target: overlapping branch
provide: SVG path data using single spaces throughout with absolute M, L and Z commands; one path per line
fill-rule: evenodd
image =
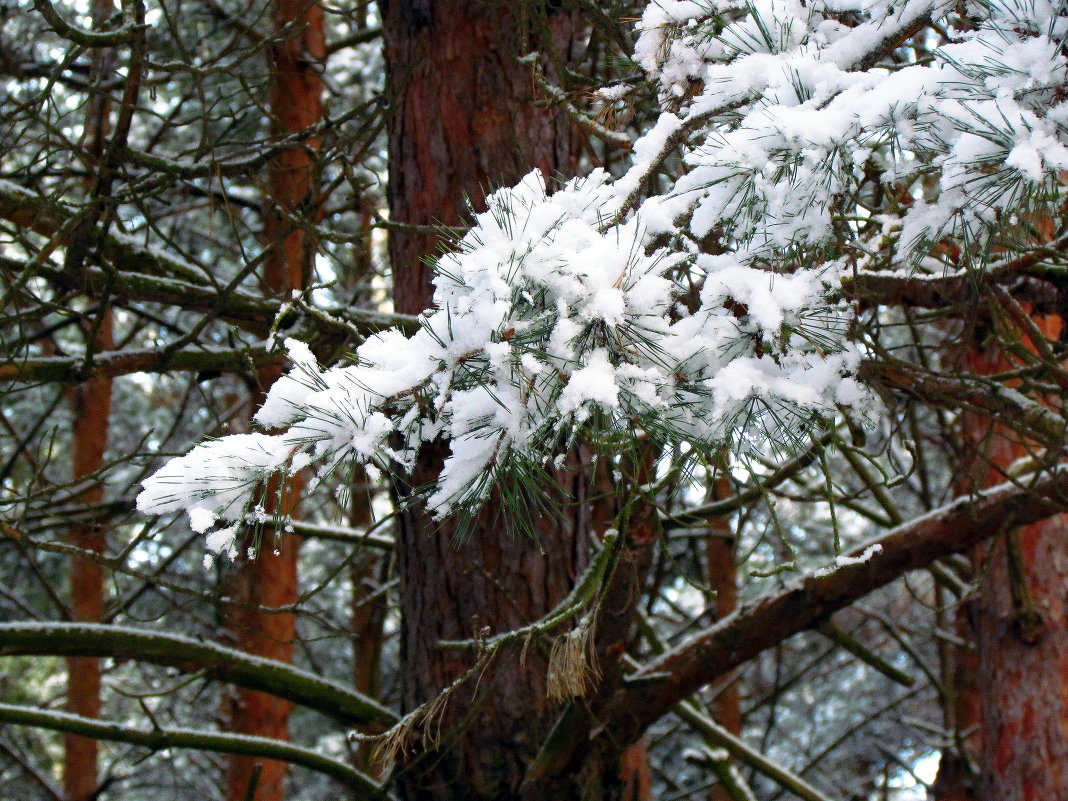
M 229 349 L 179 350 L 172 354 L 160 349 L 120 351 L 108 351 L 94 354 L 88 365 L 84 356 L 15 359 L 0 365 L 0 383 L 77 382 L 98 378 L 112 378 L 139 372 L 152 373 L 191 371 L 211 373 L 239 372 L 285 360 L 281 353 L 270 353 L 263 342 L 245 348 Z
M 869 307 L 886 306 L 907 306 L 931 309 L 947 309 L 975 300 L 987 286 L 1010 286 L 1015 295 L 1039 308 L 1052 307 L 1061 310 L 1066 302 L 1064 292 L 1068 285 L 1068 267 L 1064 263 L 1068 253 L 1068 235 L 1063 235 L 1049 243 L 1039 244 L 1013 257 L 995 262 L 981 270 L 960 269 L 938 274 L 931 274 L 903 271 L 881 272 L 863 272 L 843 278 L 843 291 L 849 297 Z
M 113 625 L 68 623 L 0 624 L 0 656 L 30 655 L 104 657 L 133 660 L 178 668 L 188 672 L 202 672 L 208 677 L 281 697 L 351 725 L 358 725 L 372 732 L 381 731 L 396 723 L 396 716 L 377 702 L 343 686 L 287 664 L 249 655 L 240 651 L 182 636 Z
M 59 731 L 102 740 L 127 743 L 156 751 L 169 748 L 185 748 L 282 760 L 330 776 L 350 790 L 358 800 L 385 798 L 382 788 L 372 780 L 346 763 L 310 749 L 266 737 L 153 725 L 151 729 L 143 729 L 118 723 L 61 712 L 0 703 L 0 722 Z
M 1011 526 L 1031 524 L 1068 510 L 1068 470 L 1058 469 L 1012 481 L 957 500 L 930 513 L 895 528 L 883 536 L 850 551 L 833 570 L 812 573 L 791 583 L 784 591 L 738 610 L 643 667 L 631 684 L 610 701 L 599 717 L 613 740 L 633 741 L 652 723 L 693 692 L 791 636 L 819 625 L 828 616 L 909 572 L 925 567 L 938 559 L 966 550 Z

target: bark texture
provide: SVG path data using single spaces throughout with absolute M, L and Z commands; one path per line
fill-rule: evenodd
M 74 409 L 73 476 L 75 480 L 94 474 L 103 467 L 107 445 L 112 389 L 111 378 L 94 378 L 77 385 L 73 391 Z M 64 737 L 64 791 L 67 801 L 89 801 L 95 797 L 98 783 L 98 744 L 96 740 L 67 733 Z M 74 556 L 71 563 L 70 584 L 72 618 L 80 622 L 101 622 L 104 614 L 105 589 L 103 567 L 96 562 Z M 99 659 L 72 656 L 67 660 L 68 680 L 66 707 L 68 712 L 90 718 L 99 717 L 101 706 L 101 672 Z M 71 543 L 90 552 L 103 553 L 106 547 L 105 535 L 100 525 L 81 524 L 70 527 Z M 112 347 L 111 312 L 105 309 L 92 348 L 106 351 Z M 104 499 L 103 484 L 95 483 L 81 495 L 80 500 L 87 504 L 99 503 Z
M 729 516 L 720 516 L 709 521 L 709 534 L 706 544 L 706 567 L 708 583 L 714 599 L 715 617 L 718 621 L 737 610 L 738 605 L 737 572 L 735 557 L 735 540 L 734 529 Z M 741 735 L 743 722 L 737 675 L 730 675 L 714 688 L 717 692 L 710 709 L 714 719 L 734 735 Z M 725 477 L 725 470 L 713 483 L 710 501 L 724 500 L 733 494 L 731 482 Z M 732 801 L 730 790 L 720 783 L 712 787 L 709 795 L 710 801 Z
M 295 603 L 298 589 L 297 564 L 298 538 L 286 534 L 275 542 L 270 532 L 265 532 L 263 546 L 255 556 L 241 555 L 235 572 L 228 580 L 228 592 L 234 603 L 228 609 L 226 625 L 234 646 L 247 653 L 287 663 L 292 663 L 296 631 L 294 614 L 266 611 Z M 224 698 L 223 711 L 227 731 L 288 741 L 288 724 L 292 703 L 277 696 L 236 686 Z M 284 784 L 288 769 L 288 763 L 235 754 L 229 757 L 226 767 L 227 800 L 245 801 L 254 778 L 255 764 L 261 763 L 262 769 L 257 779 L 255 801 L 282 801 L 285 797 Z M 280 510 L 283 515 L 295 514 L 300 495 L 299 483 L 287 482 Z
M 1068 517 L 1062 515 L 1016 531 L 1025 571 L 1024 580 L 1042 622 L 1024 624 L 1011 586 L 1010 563 L 1006 553 L 1008 542 L 1002 542 L 991 556 L 989 569 L 982 579 L 976 612 L 979 682 L 982 716 L 981 801 L 1045 801 L 1068 798 L 1068 602 Z
M 404 702 L 407 710 L 436 697 L 460 677 L 468 678 L 451 696 L 432 731 L 441 735 L 417 745 L 427 751 L 407 764 L 401 787 L 406 800 L 512 798 L 560 712 L 560 706 L 546 701 L 547 653 L 543 643 L 533 643 L 524 655 L 516 648 L 502 653 L 478 675 L 471 673 L 477 657 L 476 649 L 444 650 L 437 645 L 444 640 L 468 640 L 518 628 L 550 612 L 568 593 L 585 561 L 590 527 L 580 470 L 575 472 L 570 485 L 559 488 L 552 502 L 560 504 L 559 518 L 538 517 L 529 521 L 537 542 L 502 528 L 502 508 L 487 509 L 459 544 L 454 525 L 441 525 L 416 508 L 402 520 L 399 564 L 403 618 L 401 649 L 405 673 Z M 432 463 L 423 466 L 429 474 L 437 466 Z
M 958 797 L 983 801 L 1035 801 L 1068 797 L 1068 622 L 1065 588 L 1068 584 L 1068 517 L 1063 515 L 1007 532 L 988 546 L 978 548 L 972 557 L 979 577 L 979 590 L 968 611 L 978 656 L 969 662 L 976 672 L 974 677 L 963 677 L 963 684 L 974 682 L 980 725 L 969 743 L 978 762 L 980 779 L 975 797 L 965 784 Z M 980 487 L 998 482 L 1013 462 L 1029 454 L 1029 447 L 996 422 L 964 415 L 964 435 L 973 452 L 967 480 Z M 1015 366 L 1015 362 L 996 346 L 972 346 L 964 356 L 967 368 L 978 374 L 992 374 Z M 1056 316 L 1035 316 L 1032 321 L 1046 338 L 1058 339 L 1064 323 Z M 1035 348 L 1027 336 L 1021 336 L 1023 346 Z
M 107 447 L 113 380 L 103 376 L 91 378 L 74 386 L 69 395 L 73 407 L 72 478 L 76 482 L 99 471 L 103 467 Z M 99 745 L 96 740 L 69 733 L 64 735 L 63 789 L 66 801 L 91 801 L 97 794 Z M 71 615 L 77 622 L 101 622 L 104 613 L 105 585 L 103 567 L 95 562 L 74 556 L 70 569 Z M 67 660 L 68 676 L 66 706 L 68 712 L 90 718 L 99 717 L 101 709 L 101 666 L 97 659 L 73 657 Z M 104 172 L 103 160 L 111 127 L 112 101 L 108 93 L 101 92 L 90 100 L 86 112 L 84 139 L 89 162 Z M 114 347 L 112 311 L 104 304 L 95 320 L 87 321 L 86 351 L 94 353 L 110 351 Z M 85 524 L 70 527 L 69 536 L 73 545 L 95 553 L 103 553 L 106 548 L 104 531 L 99 525 Z M 114 67 L 115 55 L 109 49 L 93 52 L 91 59 L 93 76 L 107 75 Z M 94 28 L 102 28 L 115 9 L 112 0 L 93 0 L 91 7 Z M 103 484 L 96 483 L 80 496 L 81 502 L 88 504 L 100 503 L 104 497 Z M 94 182 L 88 178 L 82 183 L 89 198 L 95 194 Z
M 530 71 L 515 60 L 534 48 L 528 30 L 541 30 L 540 51 L 550 44 L 566 59 L 572 35 L 572 13 L 533 11 L 533 4 L 492 3 L 469 0 L 393 0 L 383 4 L 383 31 L 390 87 L 389 151 L 391 219 L 412 225 L 460 224 L 469 200 L 479 208 L 488 189 L 515 182 L 535 166 L 548 175 L 571 172 L 571 126 L 568 119 L 536 104 Z M 560 474 L 548 506 L 559 509 L 558 518 L 503 507 L 503 501 L 493 500 L 461 539 L 454 523 L 439 523 L 417 506 L 403 517 L 398 538 L 403 623 L 401 647 L 405 674 L 404 703 L 407 711 L 435 697 L 473 668 L 476 650 L 442 650 L 437 643 L 508 631 L 545 615 L 568 593 L 588 551 L 589 516 L 584 496 L 583 465 L 577 464 Z M 535 642 L 521 660 L 518 650 L 502 654 L 452 693 L 431 736 L 402 757 L 401 793 L 408 801 L 512 798 L 560 709 L 545 701 L 545 650 Z M 428 261 L 442 245 L 435 233 L 394 231 L 389 241 L 397 311 L 418 314 L 429 305 L 432 294 Z M 445 446 L 427 448 L 413 478 L 414 487 L 430 480 L 439 472 Z M 524 514 L 534 539 L 503 530 L 505 517 Z M 540 25 L 524 25 L 528 13 L 542 15 Z
M 431 226 L 462 224 L 468 199 L 480 210 L 488 190 L 512 183 L 536 167 L 547 176 L 572 175 L 576 162 L 570 122 L 563 113 L 537 105 L 530 70 L 515 60 L 533 49 L 529 28 L 551 33 L 552 42 L 536 41 L 538 48 L 553 46 L 565 60 L 571 46 L 573 21 L 570 13 L 549 13 L 543 25 L 523 24 L 524 15 L 537 15 L 536 4 L 469 0 L 391 0 L 383 3 L 383 28 L 391 110 L 388 125 L 390 163 L 389 200 L 391 219 L 400 224 Z M 429 306 L 432 293 L 430 258 L 440 252 L 441 240 L 435 232 L 391 232 L 390 258 L 394 273 L 394 302 L 398 312 L 416 314 Z M 556 78 L 551 66 L 546 67 L 550 81 Z
M 230 582 L 229 595 L 236 603 L 227 610 L 227 628 L 237 647 L 252 654 L 291 663 L 296 632 L 294 615 L 269 611 L 295 603 L 298 596 L 298 538 L 291 536 L 272 537 L 268 532 L 256 557 L 243 556 Z M 271 250 L 262 272 L 265 294 L 285 299 L 308 284 L 316 246 L 299 221 L 316 217 L 314 169 L 320 138 L 311 136 L 300 145 L 283 151 L 268 163 L 267 192 L 264 207 L 264 241 Z M 321 121 L 323 114 L 322 64 L 326 56 L 323 8 L 303 0 L 274 0 L 272 25 L 277 34 L 269 49 L 271 134 L 276 139 L 307 130 Z M 287 740 L 291 703 L 269 694 L 238 688 L 225 699 L 223 711 L 230 731 Z M 228 801 L 245 801 L 254 781 L 257 785 L 255 801 L 282 801 L 288 766 L 284 762 L 234 754 L 227 762 L 226 787 Z M 297 516 L 300 501 L 301 483 L 295 478 L 267 489 L 265 507 L 286 516 Z M 258 374 L 260 388 L 265 393 L 281 374 L 280 365 L 264 365 Z M 260 761 L 263 767 L 257 779 L 254 767 Z
M 352 676 L 354 689 L 367 697 L 376 698 L 380 695 L 381 664 L 385 618 L 388 610 L 387 595 L 382 589 L 388 581 L 388 557 L 363 547 L 353 559 L 350 569 L 352 588 L 351 630 L 353 641 L 353 657 Z M 368 481 L 363 465 L 357 465 L 353 471 L 354 489 L 349 511 L 349 526 L 367 530 L 374 522 L 370 496 L 361 485 Z M 382 771 L 373 758 L 373 747 L 369 744 L 360 744 L 357 748 L 355 761 L 358 768 L 377 779 Z

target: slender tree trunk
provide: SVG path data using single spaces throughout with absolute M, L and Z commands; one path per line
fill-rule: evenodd
M 716 620 L 721 619 L 734 611 L 738 605 L 737 576 L 734 530 L 729 517 L 718 517 L 709 522 L 709 534 L 706 544 L 706 566 L 709 588 L 714 594 Z M 736 673 L 732 673 L 722 682 L 715 685 L 716 696 L 711 706 L 712 717 L 733 734 L 740 735 L 742 728 L 741 705 Z M 720 472 L 713 483 L 710 501 L 728 498 L 733 490 L 730 482 L 725 473 L 727 454 L 723 454 Z M 722 784 L 717 784 L 710 790 L 710 801 L 732 801 L 731 796 Z
M 79 384 L 73 391 L 74 405 L 73 474 L 75 482 L 102 469 L 107 446 L 112 387 L 112 379 L 96 378 Z M 68 734 L 64 736 L 64 790 L 67 801 L 89 801 L 95 797 L 98 784 L 98 744 L 96 740 Z M 71 563 L 70 586 L 72 615 L 75 621 L 99 622 L 103 619 L 105 591 L 103 568 L 99 563 L 74 556 Z M 66 710 L 91 719 L 99 716 L 101 705 L 101 672 L 99 659 L 72 657 L 67 659 L 68 677 Z M 76 546 L 95 553 L 103 553 L 106 546 L 104 531 L 98 524 L 71 525 L 70 540 Z M 112 348 L 111 310 L 103 310 L 98 331 L 90 347 L 100 351 Z M 79 497 L 84 504 L 101 502 L 104 496 L 102 483 L 93 485 Z
M 974 555 L 980 587 L 969 611 L 977 650 L 975 682 L 975 698 L 981 717 L 980 735 L 972 742 L 981 772 L 977 801 L 1043 801 L 1068 797 L 1068 619 L 1065 590 L 1068 583 L 1067 518 L 1062 515 L 1040 523 L 1007 531 Z M 1027 455 L 1027 445 L 1010 439 L 997 423 L 964 416 L 965 438 L 976 449 L 968 477 L 976 486 L 988 486 L 1004 479 L 1004 471 L 1017 459 Z M 1005 370 L 1012 362 L 999 350 L 974 346 L 965 355 L 966 367 L 978 374 L 989 374 Z M 1035 324 L 1047 339 L 1057 339 L 1063 326 L 1059 317 L 1034 317 Z M 968 799 L 966 786 L 958 797 Z M 1022 335 L 1023 345 L 1032 346 Z
M 363 547 L 351 563 L 352 600 L 351 627 L 353 642 L 353 668 L 352 675 L 354 689 L 368 697 L 379 698 L 384 623 L 388 605 L 386 596 L 380 591 L 388 579 L 385 574 L 389 562 L 382 554 Z M 365 529 L 372 525 L 373 519 L 370 497 L 361 487 L 355 487 L 349 514 L 349 526 Z M 357 767 L 369 775 L 378 775 L 380 768 L 373 761 L 373 748 L 368 744 L 360 744 L 357 753 Z M 354 471 L 353 481 L 359 484 L 368 481 L 363 467 L 359 464 Z
M 935 783 L 932 789 L 934 801 L 975 801 L 978 784 L 976 773 L 977 758 L 982 750 L 982 710 L 977 683 L 979 674 L 978 662 L 974 640 L 976 603 L 967 600 L 949 613 L 947 628 L 952 627 L 961 644 L 940 642 L 939 647 L 942 670 L 942 683 L 947 695 L 945 699 L 944 724 L 946 731 L 954 733 L 955 745 L 942 751 Z
M 228 592 L 234 603 L 228 608 L 227 627 L 235 646 L 249 653 L 288 663 L 292 662 L 296 632 L 294 614 L 267 611 L 296 602 L 298 588 L 297 565 L 298 540 L 295 536 L 283 535 L 275 541 L 270 532 L 265 532 L 262 546 L 255 556 L 241 554 L 235 573 L 228 579 Z M 223 712 L 227 731 L 288 740 L 288 721 L 293 704 L 268 694 L 235 687 L 224 697 Z M 228 758 L 226 770 L 227 801 L 246 801 L 251 784 L 256 781 L 255 801 L 283 801 L 288 763 L 233 754 Z M 293 480 L 285 481 L 278 510 L 284 515 L 295 515 L 300 498 L 300 482 Z M 255 777 L 256 763 L 261 763 L 261 772 Z M 269 497 L 277 497 L 277 488 L 273 488 Z
M 76 482 L 99 471 L 103 466 L 107 447 L 112 391 L 112 379 L 96 378 L 78 384 L 70 394 L 73 410 L 72 478 Z M 98 741 L 68 734 L 64 738 L 63 786 L 67 801 L 91 801 L 98 790 Z M 103 568 L 99 563 L 73 556 L 70 569 L 71 614 L 76 621 L 101 622 L 104 612 L 105 588 Z M 69 712 L 90 718 L 99 717 L 101 707 L 101 671 L 99 659 L 73 657 L 67 660 L 68 677 L 66 707 Z M 100 164 L 111 129 L 112 102 L 109 93 L 99 92 L 89 101 L 83 138 L 92 164 Z M 95 352 L 113 349 L 113 320 L 110 308 L 100 308 L 97 320 L 88 322 L 87 351 Z M 94 553 L 103 553 L 106 548 L 104 531 L 96 524 L 70 526 L 70 543 Z M 91 55 L 93 81 L 110 76 L 115 57 L 114 51 L 103 47 Z M 116 10 L 112 0 L 94 0 L 91 7 L 94 28 L 102 27 Z M 79 497 L 82 503 L 98 503 L 104 499 L 103 484 L 95 484 Z M 87 193 L 92 189 L 92 179 L 83 184 Z
M 228 608 L 227 626 L 236 646 L 247 652 L 291 663 L 297 631 L 293 614 L 268 611 L 296 603 L 298 596 L 298 539 L 288 535 L 273 538 L 268 532 L 256 557 L 241 554 L 239 565 L 230 582 L 229 595 L 236 603 Z M 276 139 L 308 129 L 323 120 L 323 85 L 320 73 L 326 55 L 323 8 L 306 0 L 274 0 L 273 25 L 275 32 L 288 31 L 270 45 L 270 101 L 272 138 Z M 293 218 L 315 219 L 314 174 L 319 137 L 311 137 L 298 147 L 284 151 L 269 163 L 264 218 L 264 241 L 272 251 L 264 266 L 263 281 L 268 294 L 284 297 L 307 286 L 316 245 Z M 271 695 L 239 689 L 224 700 L 224 713 L 231 731 L 287 740 L 291 704 Z M 257 781 L 254 757 L 234 755 L 228 761 L 226 775 L 227 801 L 245 801 L 253 781 L 257 782 L 256 801 L 283 801 L 287 764 L 265 759 Z M 267 508 L 288 517 L 298 514 L 302 483 L 295 477 L 267 489 Z M 280 375 L 279 367 L 261 369 L 258 377 L 261 391 L 265 393 Z
M 548 176 L 572 172 L 571 123 L 533 102 L 531 73 L 515 59 L 535 48 L 522 37 L 521 17 L 535 4 L 478 2 L 474 0 L 392 1 L 383 4 L 383 27 L 390 88 L 390 214 L 396 222 L 416 225 L 459 224 L 464 217 L 466 197 L 480 205 L 488 189 L 512 183 L 537 166 Z M 419 506 L 403 516 L 398 537 L 405 708 L 410 710 L 432 699 L 473 668 L 475 652 L 442 650 L 437 643 L 508 631 L 546 614 L 567 594 L 586 557 L 590 524 L 581 465 L 560 473 L 551 501 L 559 508 L 559 520 L 533 515 L 528 521 L 533 538 L 503 531 L 503 518 L 517 512 L 492 501 L 462 540 L 453 524 L 436 522 Z M 561 709 L 545 699 L 546 657 L 536 644 L 525 655 L 505 653 L 454 691 L 418 753 L 404 752 L 398 789 L 407 801 L 511 798 Z M 393 233 L 390 243 L 396 309 L 410 314 L 428 307 L 432 291 L 426 258 L 438 253 L 439 241 L 433 234 Z M 549 12 L 544 19 L 559 53 L 567 59 L 573 24 L 571 12 Z M 426 449 L 413 479 L 415 487 L 434 477 L 446 450 L 440 446 Z

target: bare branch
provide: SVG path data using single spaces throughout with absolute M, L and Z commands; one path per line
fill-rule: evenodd
M 97 378 L 109 378 L 141 372 L 156 373 L 179 371 L 240 372 L 285 359 L 281 353 L 269 353 L 263 342 L 246 348 L 226 349 L 185 350 L 169 354 L 162 350 L 111 351 L 93 354 L 91 364 L 85 369 L 85 358 L 80 356 L 71 357 L 17 358 L 0 365 L 0 383 L 27 382 L 79 382 Z
M 1010 526 L 1027 525 L 1065 511 L 1068 500 L 1068 469 L 1060 469 L 999 485 L 969 497 L 962 497 L 928 514 L 897 527 L 881 537 L 852 550 L 835 570 L 812 573 L 791 583 L 784 591 L 741 608 L 690 638 L 671 651 L 645 665 L 628 686 L 612 697 L 598 716 L 604 728 L 598 739 L 609 737 L 615 742 L 633 742 L 646 728 L 695 691 L 789 637 L 813 627 L 832 614 L 911 571 L 926 567 L 936 560 L 966 550 Z
M 218 680 L 275 695 L 350 724 L 358 724 L 372 731 L 384 730 L 396 722 L 396 716 L 377 702 L 331 681 L 283 663 L 248 655 L 240 651 L 182 636 L 109 625 L 67 623 L 27 624 L 0 624 L 0 656 L 32 655 L 108 657 L 133 660 L 175 667 L 188 672 L 201 671 Z
M 124 27 L 111 31 L 94 32 L 88 31 L 68 23 L 48 0 L 34 0 L 34 8 L 40 13 L 56 33 L 74 43 L 84 47 L 112 47 L 128 43 L 134 38 L 135 29 L 130 27 Z
M 184 748 L 279 759 L 332 777 L 351 790 L 358 799 L 384 799 L 382 788 L 372 780 L 344 762 L 328 757 L 313 750 L 265 737 L 189 729 L 154 726 L 148 730 L 73 714 L 0 703 L 0 721 L 10 724 L 29 726 L 76 734 L 84 737 L 127 743 L 151 749 Z

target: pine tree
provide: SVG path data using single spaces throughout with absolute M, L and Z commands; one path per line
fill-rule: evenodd
M 14 514 L 4 542 L 33 568 L 35 595 L 3 594 L 23 620 L 58 616 L 44 553 L 105 565 L 116 584 L 115 620 L 183 627 L 212 638 L 211 618 L 279 623 L 272 661 L 169 635 L 102 625 L 0 623 L 0 655 L 115 658 L 138 692 L 106 694 L 99 724 L 18 699 L 0 706 L 0 721 L 157 748 L 190 747 L 309 766 L 364 797 L 394 792 L 405 798 L 620 798 L 643 792 L 645 764 L 661 785 L 706 794 L 700 774 L 730 798 L 889 794 L 925 752 L 966 752 L 965 734 L 909 725 L 905 712 L 957 700 L 933 663 L 936 639 L 905 630 L 944 622 L 978 578 L 981 660 L 1002 665 L 1005 621 L 1034 622 L 1034 602 L 1060 582 L 1049 520 L 1064 508 L 1062 343 L 1035 321 L 1061 316 L 1064 231 L 1033 222 L 1063 219 L 1068 19 L 1049 3 L 797 2 L 656 2 L 641 11 L 633 35 L 598 4 L 380 3 L 387 92 L 329 113 L 272 94 L 288 76 L 317 86 L 325 58 L 377 32 L 338 33 L 339 9 L 323 7 L 325 44 L 310 10 L 206 4 L 190 17 L 164 2 L 154 30 L 136 1 L 89 31 L 74 11 L 39 0 L 28 20 L 45 44 L 3 64 L 13 102 L 5 103 L 0 210 L 8 351 L 0 378 L 15 387 L 154 374 L 114 398 L 141 409 L 185 383 L 190 410 L 139 438 L 119 415 L 106 497 L 65 508 L 71 491 L 39 457 L 65 458 L 69 443 L 48 446 L 35 394 L 4 402 L 14 450 L 2 476 Z M 987 687 L 978 799 L 1061 793 L 1054 770 L 1044 787 L 1008 776 L 1004 756 L 1026 748 L 1023 721 L 1054 731 L 1060 710 L 1026 700 L 1059 692 L 1060 618 L 1041 611 L 1046 637 L 1018 656 L 1048 683 L 1013 675 Z M 361 773 L 345 763 L 344 742 L 323 721 L 274 726 L 269 743 L 218 728 L 188 697 L 218 690 L 320 711 L 359 731 Z M 361 548 L 396 548 L 397 576 L 361 598 L 397 604 L 376 621 L 332 615 L 361 594 L 335 587 Z M 752 659 L 776 668 L 759 754 L 740 703 L 722 695 L 710 718 L 708 688 L 731 682 Z M 116 118 L 89 202 L 77 190 L 90 170 L 70 110 L 112 91 Z M 361 692 L 311 678 L 285 662 L 349 680 L 332 647 L 356 625 L 372 634 Z M 105 550 L 51 541 L 41 533 L 53 520 L 115 524 Z M 384 283 L 367 271 L 367 238 L 387 234 L 396 314 L 374 308 Z M 887 695 L 889 705 L 827 717 L 790 698 L 792 684 L 840 709 L 861 709 L 860 684 Z M 968 487 L 958 468 L 992 441 L 1022 448 Z M 277 535 L 291 568 L 299 535 L 307 579 L 301 591 L 267 573 Z M 215 592 L 212 578 L 259 541 L 261 560 L 240 568 L 248 593 Z M 101 320 L 114 313 L 113 342 L 74 344 L 66 320 Z M 995 370 L 946 355 L 985 338 L 1007 359 Z M 226 435 L 245 391 L 266 389 L 251 431 Z M 325 93 L 375 66 L 330 57 L 322 77 Z M 83 79 L 86 48 L 126 65 L 113 81 Z M 14 739 L 0 739 L 27 782 L 51 786 Z M 989 540 L 989 572 L 970 573 L 955 557 Z M 731 612 L 734 558 L 714 536 L 736 536 L 742 604 Z M 152 696 L 161 678 L 145 665 L 177 666 L 185 675 L 171 691 Z M 191 533 L 177 546 L 156 522 L 184 515 Z M 279 798 L 282 771 L 264 763 L 264 790 Z M 822 659 L 845 659 L 840 688 L 823 674 Z M 373 208 L 376 183 L 388 169 L 388 211 Z M 882 589 L 914 570 L 929 571 L 898 593 Z M 842 742 L 858 743 L 852 766 L 831 757 Z M 255 783 L 249 760 L 229 796 Z M 792 751 L 789 726 L 804 732 L 808 751 Z M 309 523 L 289 514 L 298 486 Z M 126 520 L 135 483 L 142 523 Z M 352 464 L 367 503 L 351 498 Z M 887 608 L 857 602 L 876 590 Z M 141 731 L 106 720 L 143 720 Z

